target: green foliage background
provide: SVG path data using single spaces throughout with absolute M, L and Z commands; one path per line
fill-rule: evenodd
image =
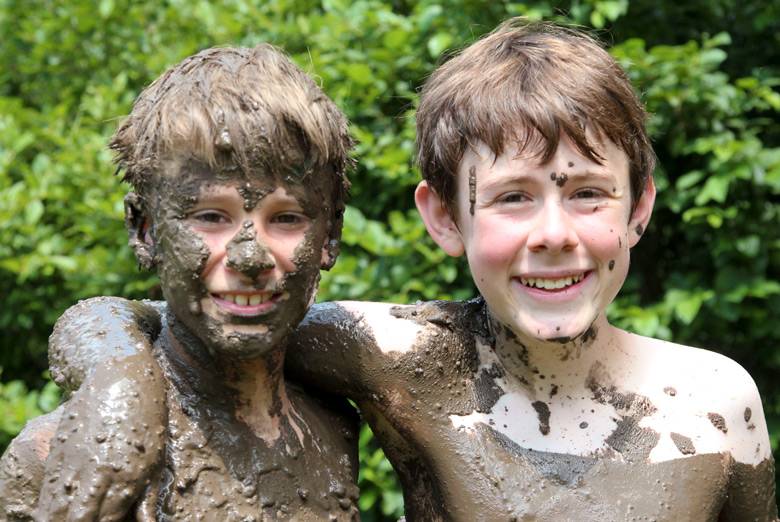
M 215 45 L 253 45 L 267 40 L 285 48 L 297 64 L 314 76 L 348 115 L 359 144 L 341 256 L 335 269 L 324 277 L 319 299 L 355 299 L 409 302 L 419 299 L 471 297 L 475 293 L 465 264 L 441 253 L 428 237 L 414 209 L 412 194 L 419 177 L 411 165 L 416 92 L 446 51 L 463 46 L 513 14 L 572 21 L 595 29 L 627 69 L 653 116 L 650 125 L 660 162 L 656 175 L 659 195 L 652 224 L 634 253 L 632 273 L 610 313 L 614 323 L 639 333 L 717 350 L 739 361 L 754 377 L 763 396 L 774 449 L 780 439 L 780 388 L 776 385 L 780 356 L 780 242 L 778 232 L 780 197 L 780 4 L 758 0 L 634 0 L 510 1 L 298 0 L 135 0 L 0 0 L 0 407 L 0 450 L 21 427 L 25 419 L 55 407 L 58 392 L 45 378 L 47 338 L 58 315 L 79 299 L 97 295 L 160 298 L 156 276 L 138 271 L 123 230 L 121 198 L 127 189 L 115 179 L 105 143 L 137 94 L 166 68 L 203 48 Z M 396 520 L 403 502 L 388 463 L 366 431 L 362 435 L 361 505 L 365 520 Z

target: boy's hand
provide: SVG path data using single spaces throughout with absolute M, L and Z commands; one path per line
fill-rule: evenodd
M 50 339 L 50 357 L 53 377 L 70 398 L 62 405 L 63 415 L 56 434 L 52 441 L 35 520 L 111 521 L 124 519 L 135 503 L 151 491 L 150 485 L 156 484 L 163 465 L 167 424 L 166 389 L 162 373 L 151 352 L 151 345 L 159 332 L 159 316 L 155 308 L 124 300 L 99 298 L 80 303 L 68 310 L 58 322 Z

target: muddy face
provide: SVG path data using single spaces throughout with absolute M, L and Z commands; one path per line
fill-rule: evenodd
M 290 329 L 302 319 L 315 297 L 321 265 L 327 260 L 326 244 L 329 207 L 324 197 L 328 192 L 323 180 L 312 175 L 293 174 L 277 179 L 259 172 L 244 173 L 237 169 L 215 169 L 193 160 L 173 166 L 168 177 L 158 182 L 156 206 L 151 219 L 150 239 L 156 250 L 159 274 L 166 300 L 180 324 L 200 339 L 212 353 L 250 359 L 263 355 L 283 341 Z

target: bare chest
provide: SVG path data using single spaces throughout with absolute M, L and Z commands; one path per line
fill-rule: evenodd
M 207 520 L 233 521 L 300 520 L 305 521 L 334 520 L 345 521 L 360 520 L 357 506 L 358 490 L 353 477 L 349 448 L 339 433 L 322 433 L 307 431 L 301 438 L 296 435 L 285 437 L 272 446 L 255 437 L 244 425 L 219 412 L 193 410 L 191 404 L 184 404 L 173 390 L 170 395 L 169 438 L 165 463 L 159 486 L 156 516 L 160 521 Z

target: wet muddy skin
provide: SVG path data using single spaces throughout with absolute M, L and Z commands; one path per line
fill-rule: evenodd
M 422 328 L 417 344 L 410 352 L 381 354 L 368 327 L 338 304 L 318 305 L 307 318 L 300 333 L 304 338 L 317 340 L 304 357 L 295 356 L 290 363 L 314 382 L 343 383 L 340 393 L 346 393 L 358 404 L 398 474 L 404 491 L 407 521 L 547 521 L 576 520 L 581 522 L 650 520 L 663 521 L 770 520 L 773 505 L 755 505 L 753 492 L 774 490 L 773 462 L 769 458 L 756 467 L 735 462 L 726 454 L 698 454 L 689 436 L 675 433 L 672 439 L 681 457 L 651 464 L 648 457 L 661 435 L 640 423 L 658 409 L 644 396 L 622 391 L 604 382 L 602 371 L 595 367 L 587 381 L 594 403 L 612 406 L 617 426 L 605 441 L 605 451 L 589 457 L 528 449 L 508 437 L 491 422 L 478 422 L 472 430 L 454 427 L 451 418 L 478 412 L 491 412 L 505 392 L 499 381 L 504 371 L 496 365 L 481 368 L 477 342 L 492 343 L 481 298 L 467 302 L 433 302 L 394 308 L 391 315 L 413 322 Z M 318 355 L 333 360 L 356 360 L 344 364 L 343 374 L 317 377 Z M 550 431 L 550 412 L 544 400 L 536 400 L 532 405 L 542 435 Z M 550 377 L 529 371 L 524 377 L 529 393 Z M 517 352 L 515 363 L 522 364 L 522 352 Z M 354 366 L 362 369 L 352 376 L 349 372 Z M 587 429 L 589 424 L 583 421 L 578 428 Z
M 380 352 L 372 330 L 358 316 L 335 303 L 315 306 L 290 342 L 305 339 L 307 346 L 288 351 L 288 369 L 313 386 L 326 384 L 331 390 L 354 398 L 398 473 L 404 491 L 406 518 L 409 522 L 494 520 L 545 521 L 575 520 L 584 522 L 638 520 L 719 522 L 724 521 L 774 520 L 774 480 L 773 463 L 770 458 L 754 466 L 733 461 L 729 454 L 700 453 L 688 433 L 671 433 L 669 437 L 680 457 L 650 464 L 648 457 L 660 435 L 640 423 L 659 408 L 646 397 L 614 387 L 604 369 L 594 365 L 586 379 L 591 402 L 614 410 L 615 428 L 605 439 L 605 450 L 585 456 L 530 449 L 503 433 L 498 422 L 477 422 L 471 430 L 454 426 L 452 417 L 494 412 L 506 393 L 502 379 L 506 370 L 528 366 L 528 353 L 521 347 L 497 364 L 482 365 L 480 350 L 494 342 L 482 299 L 465 302 L 435 302 L 392 308 L 391 315 L 420 327 L 417 344 L 406 352 Z M 324 482 L 305 483 L 316 463 L 304 460 L 309 449 L 339 448 L 349 437 L 318 438 L 318 427 L 332 426 L 331 414 L 307 415 L 305 404 L 291 387 L 288 392 L 312 435 L 301 439 L 283 425 L 285 448 L 260 444 L 228 415 L 225 390 L 206 374 L 191 378 L 188 366 L 158 340 L 158 356 L 165 371 L 170 415 L 170 446 L 160 484 L 161 503 L 141 506 L 148 512 L 172 521 L 179 509 L 222 514 L 235 502 L 261 506 L 273 499 L 245 488 L 245 478 L 272 483 L 263 491 L 280 491 L 279 501 L 264 508 L 277 517 L 305 509 L 313 491 L 322 500 L 321 513 L 355 503 L 349 486 L 324 488 Z M 558 378 L 529 369 L 519 377 L 526 394 L 537 397 L 532 408 L 538 432 L 556 429 L 545 400 Z M 334 449 L 326 457 L 328 474 L 342 484 L 336 464 L 341 449 Z M 594 326 L 571 354 L 573 358 L 599 335 Z M 248 453 L 262 463 L 242 464 L 235 459 Z M 661 391 L 668 397 L 680 395 L 669 385 Z M 741 415 L 748 424 L 754 415 L 748 408 Z M 589 429 L 589 422 L 580 422 L 578 430 Z M 231 484 L 233 488 L 215 489 L 219 484 Z M 554 397 L 567 396 L 565 386 Z M 713 422 L 710 429 L 723 433 Z
M 199 519 L 210 520 L 360 520 L 356 502 L 358 497 L 355 442 L 356 438 L 356 417 L 347 404 L 330 399 L 327 407 L 304 392 L 302 388 L 290 383 L 286 384 L 286 392 L 293 405 L 295 426 L 283 417 L 280 437 L 272 446 L 255 436 L 246 425 L 236 419 L 231 390 L 223 385 L 217 376 L 195 371 L 190 363 L 179 356 L 161 336 L 156 352 L 168 383 L 167 402 L 169 406 L 168 447 L 158 489 L 159 497 L 153 509 L 158 520 L 166 521 Z M 198 354 L 207 359 L 208 354 Z
M 22 436 L 16 439 L 0 464 L 0 489 L 4 498 L 15 499 L 0 511 L 0 520 L 38 520 L 32 515 L 41 488 L 51 486 L 46 503 L 60 502 L 72 517 L 94 513 L 99 496 L 85 494 L 88 487 L 107 492 L 116 509 L 102 513 L 101 520 L 224 520 L 228 521 L 303 520 L 359 520 L 357 477 L 357 415 L 344 399 L 317 392 L 317 399 L 292 382 L 286 382 L 285 389 L 293 410 L 288 418 L 282 417 L 279 438 L 271 444 L 259 438 L 235 416 L 234 390 L 224 384 L 224 374 L 203 346 L 182 355 L 170 343 L 171 317 L 159 322 L 169 311 L 157 304 L 155 308 L 125 301 L 98 298 L 69 311 L 54 333 L 62 350 L 54 350 L 58 379 L 76 390 L 65 405 L 29 424 Z M 104 362 L 99 346 L 114 342 L 126 351 L 122 366 Z M 90 373 L 96 366 L 108 383 L 120 383 L 125 395 L 108 400 L 104 391 L 113 389 Z M 69 446 L 70 453 L 54 458 L 57 451 L 82 435 L 88 438 L 88 454 Z M 143 338 L 156 339 L 154 348 L 135 352 L 138 346 L 116 336 L 122 333 L 143 344 Z M 104 392 L 100 398 L 84 399 L 84 394 L 95 388 Z M 150 331 L 136 327 L 143 318 L 148 318 Z M 109 462 L 109 467 L 90 468 L 91 463 Z M 75 349 L 73 339 L 82 339 L 81 349 Z M 148 373 L 150 378 L 139 379 L 138 372 Z M 115 503 L 111 497 L 128 497 Z

